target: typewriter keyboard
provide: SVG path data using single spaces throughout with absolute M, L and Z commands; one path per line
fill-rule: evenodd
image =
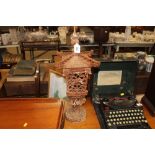
M 145 118 L 143 113 L 143 109 L 142 109 L 138 107 L 134 108 L 126 109 L 110 110 L 105 112 L 105 118 L 107 126 L 107 128 L 118 128 L 122 129 L 127 128 L 125 129 L 132 128 L 150 128 L 148 124 L 146 119 Z

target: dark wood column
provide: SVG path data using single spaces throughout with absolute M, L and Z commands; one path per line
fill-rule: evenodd
M 155 63 L 154 63 L 151 73 L 148 83 L 146 91 L 144 96 L 141 101 L 142 101 L 142 103 L 146 105 L 151 114 L 155 116 Z

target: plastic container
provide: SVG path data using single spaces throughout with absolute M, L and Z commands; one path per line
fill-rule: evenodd
M 154 57 L 152 56 L 148 56 L 145 58 L 146 64 L 146 70 L 147 72 L 151 72 L 154 61 Z

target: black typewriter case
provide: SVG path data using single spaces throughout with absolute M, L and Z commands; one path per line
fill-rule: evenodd
M 92 96 L 92 102 L 93 104 L 98 118 L 101 128 L 105 128 L 105 123 L 103 111 L 101 107 L 101 104 L 97 104 L 96 101 L 96 96 L 101 96 L 106 98 L 111 97 L 119 97 L 122 92 L 125 98 L 126 97 L 134 95 L 134 90 L 135 82 L 137 71 L 138 64 L 136 60 L 122 61 L 103 61 L 102 59 L 98 59 L 101 63 L 100 62 L 100 67 L 96 69 L 96 68 L 92 70 L 92 75 L 93 75 L 91 88 Z M 97 85 L 98 75 L 98 73 L 101 71 L 122 71 L 121 81 L 120 84 L 114 85 Z

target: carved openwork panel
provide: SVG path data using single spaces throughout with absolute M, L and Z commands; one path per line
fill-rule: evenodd
M 81 95 L 83 96 L 87 95 L 87 91 L 88 93 L 87 89 L 88 77 L 88 73 L 83 71 L 84 72 L 72 72 L 68 73 L 67 77 L 66 75 L 67 89 L 67 93 L 71 95 L 68 96 L 77 96 Z

